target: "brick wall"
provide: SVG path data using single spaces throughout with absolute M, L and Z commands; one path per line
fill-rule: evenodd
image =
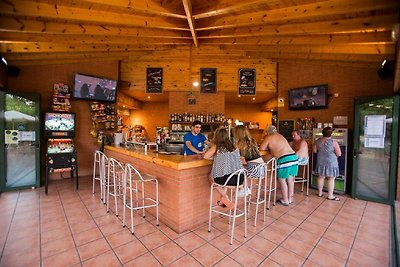
M 67 64 L 38 66 L 20 66 L 21 72 L 17 78 L 8 77 L 8 86 L 9 90 L 15 90 L 29 92 L 33 92 L 41 94 L 41 108 L 42 112 L 48 111 L 51 105 L 53 90 L 53 84 L 60 82 L 73 86 L 73 78 L 74 72 L 78 72 L 101 77 L 106 77 L 114 79 L 118 78 L 118 61 L 107 61 L 103 62 Z M 92 126 L 89 108 L 89 102 L 81 100 L 72 100 L 72 112 L 77 113 L 77 121 L 76 136 L 73 141 L 78 152 L 79 176 L 91 175 L 93 167 L 93 153 L 98 148 L 97 139 L 92 137 L 89 133 Z M 41 140 L 43 153 L 45 150 L 45 139 L 42 135 Z M 50 178 L 58 179 L 61 175 L 55 174 Z M 42 178 L 46 174 L 42 171 Z
M 278 67 L 278 97 L 285 97 L 285 106 L 282 108 L 278 108 L 278 119 L 283 120 L 314 117 L 316 122 L 333 122 L 333 116 L 348 116 L 348 125 L 342 127 L 347 128 L 353 128 L 353 115 L 354 111 L 353 104 L 354 97 L 359 96 L 367 96 L 388 95 L 392 95 L 393 81 L 388 80 L 386 81 L 381 81 L 377 74 L 377 69 L 367 68 L 363 68 L 347 67 L 331 65 L 321 65 L 293 63 L 280 63 Z M 328 108 L 321 110 L 297 111 L 290 111 L 288 108 L 288 89 L 313 85 L 328 84 L 328 90 L 329 94 L 339 93 L 339 98 L 329 97 L 328 102 Z

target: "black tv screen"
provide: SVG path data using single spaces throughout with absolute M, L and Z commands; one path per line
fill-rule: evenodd
M 111 79 L 92 76 L 76 73 L 74 77 L 74 86 L 72 94 L 74 99 L 81 99 L 94 101 L 107 102 L 116 102 L 117 92 L 117 80 L 113 80 Z
M 328 102 L 327 104 L 328 98 L 328 84 L 318 85 L 306 87 L 290 89 L 289 92 L 289 110 L 301 110 L 318 109 L 327 108 Z
M 65 113 L 51 112 L 47 112 L 44 119 L 45 129 L 44 133 L 46 137 L 73 137 L 75 134 L 76 121 L 75 118 L 75 113 Z

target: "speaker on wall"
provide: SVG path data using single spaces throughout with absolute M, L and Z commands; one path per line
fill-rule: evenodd
M 381 67 L 378 70 L 378 76 L 383 80 L 384 80 L 395 77 L 394 76 L 394 71 L 395 61 L 393 60 L 384 60 Z
M 20 73 L 20 69 L 18 67 L 10 65 L 7 65 L 6 67 L 6 71 L 7 75 L 13 77 L 17 77 Z

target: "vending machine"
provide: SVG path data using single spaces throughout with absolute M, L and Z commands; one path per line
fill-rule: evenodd
M 44 134 L 47 138 L 46 159 L 46 169 L 45 192 L 47 195 L 48 191 L 48 177 L 50 173 L 69 171 L 72 179 L 75 171 L 76 177 L 76 189 L 79 185 L 78 180 L 78 171 L 77 156 L 72 139 L 75 135 L 76 117 L 75 113 L 57 112 L 46 112 L 44 118 L 44 123 L 45 127 Z
M 335 185 L 334 189 L 335 193 L 342 194 L 346 193 L 346 184 L 348 177 L 347 166 L 348 168 L 348 153 L 349 149 L 348 136 L 348 128 L 336 128 L 333 132 L 331 136 L 333 140 L 337 141 L 340 147 L 341 151 L 341 155 L 338 159 L 339 167 L 339 176 L 335 180 Z M 317 189 L 317 180 L 318 176 L 316 173 L 316 166 L 318 154 L 316 153 L 312 153 L 312 173 L 311 186 Z M 316 140 L 322 137 L 322 128 L 313 128 L 313 146 Z M 325 185 L 326 187 L 326 180 Z

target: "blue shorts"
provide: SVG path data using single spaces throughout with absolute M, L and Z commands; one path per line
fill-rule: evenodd
M 277 160 L 277 169 L 278 167 L 277 173 L 277 177 L 281 179 L 287 179 L 291 176 L 296 177 L 298 173 L 298 157 L 294 152 L 293 154 L 289 154 L 282 156 L 278 159 Z

